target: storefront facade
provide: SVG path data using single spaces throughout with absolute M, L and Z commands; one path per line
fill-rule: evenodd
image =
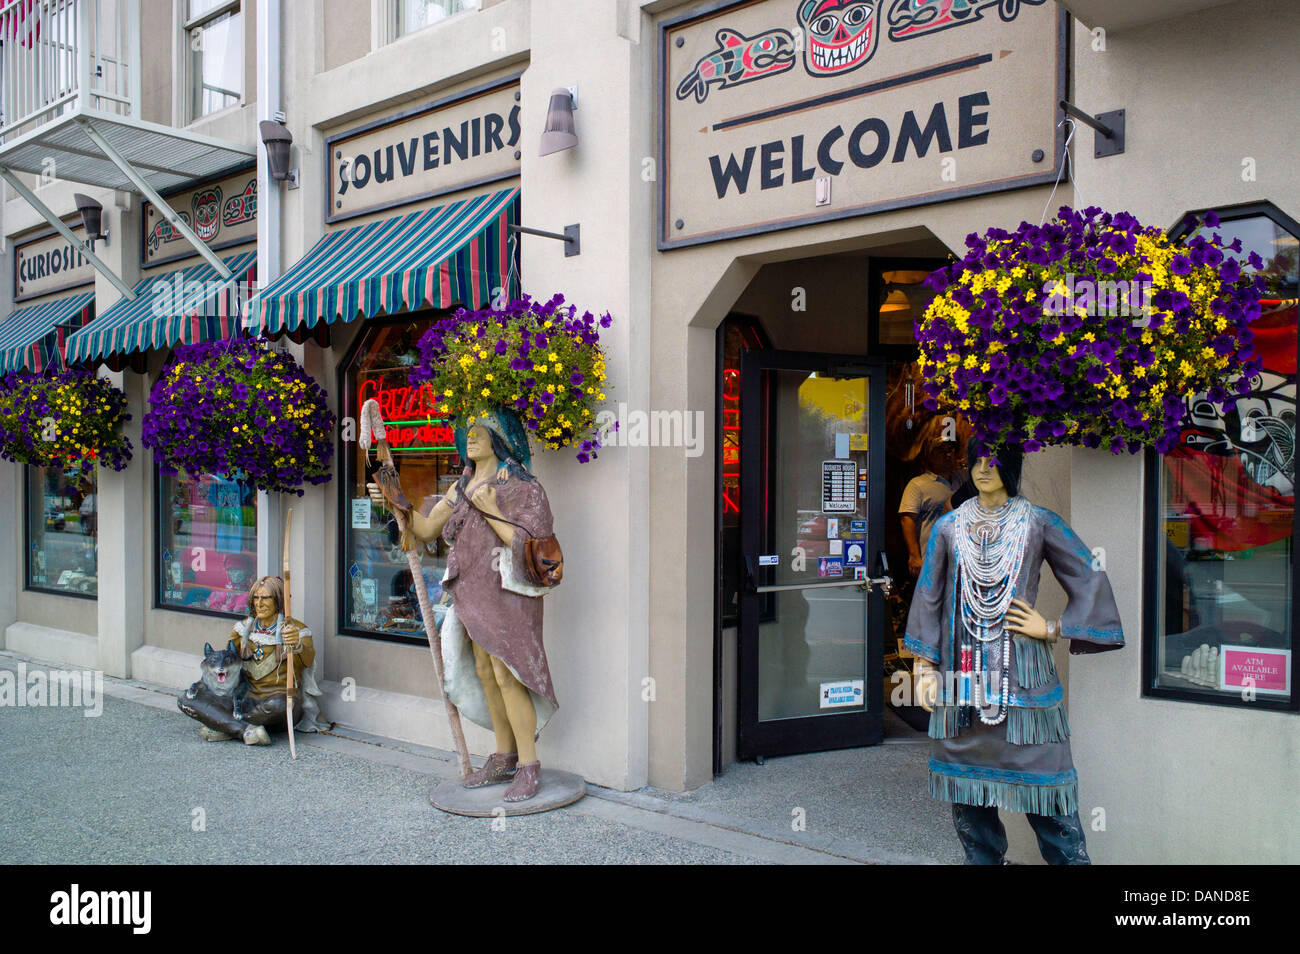
M 565 552 L 565 583 L 546 598 L 545 639 L 561 707 L 540 740 L 540 760 L 616 789 L 696 789 L 735 760 L 880 742 L 898 626 L 890 603 L 853 585 L 856 576 L 909 577 L 897 514 L 906 483 L 924 472 L 932 430 L 915 411 L 911 322 L 926 305 L 920 278 L 988 226 L 1013 227 L 1062 204 L 1097 204 L 1173 230 L 1186 212 L 1215 208 L 1286 250 L 1300 212 L 1297 176 L 1282 143 L 1246 102 L 1289 116 L 1289 23 L 1275 0 L 1236 3 L 1089 32 L 1111 15 L 1086 3 L 951 4 L 500 0 L 411 33 L 372 18 L 371 4 L 280 4 L 279 108 L 292 135 L 297 187 L 257 178 L 258 242 L 223 246 L 221 257 L 257 249 L 257 282 L 274 304 L 253 314 L 325 388 L 342 425 L 332 481 L 291 499 L 245 494 L 220 482 L 166 479 L 139 445 L 139 416 L 167 350 L 150 347 L 143 371 L 109 371 L 130 398 L 137 458 L 126 472 L 98 476 L 98 602 L 34 587 L 25 565 L 27 504 L 7 506 L 0 566 L 0 614 L 8 649 L 179 687 L 193 681 L 198 648 L 229 633 L 241 573 L 277 571 L 285 509 L 293 508 L 294 611 L 315 631 L 325 717 L 364 731 L 451 749 L 403 557 L 385 516 L 367 502 L 368 461 L 344 428 L 369 396 L 398 424 L 397 457 L 409 495 L 441 492 L 458 474 L 447 423 L 404 375 L 422 330 L 457 301 L 479 306 L 510 286 L 616 317 L 608 336 L 609 402 L 623 433 L 587 465 L 561 452 L 534 455 Z M 1063 516 L 1106 562 L 1128 637 L 1122 652 L 1055 662 L 1066 686 L 1088 843 L 1096 861 L 1284 861 L 1300 856 L 1288 822 L 1300 806 L 1287 783 L 1298 730 L 1289 682 L 1256 706 L 1217 686 L 1180 680 L 1182 646 L 1268 650 L 1265 665 L 1293 671 L 1289 492 L 1279 479 L 1249 503 L 1268 593 L 1248 593 L 1229 550 L 1189 514 L 1210 488 L 1186 477 L 1182 496 L 1153 480 L 1161 459 L 1055 449 L 1030 456 L 1023 492 Z M 161 249 L 150 258 L 147 204 L 106 194 L 115 232 L 104 254 L 129 285 L 183 264 Z M 1092 130 L 1074 131 L 1072 176 L 1061 167 L 1060 97 L 1091 113 L 1124 108 L 1129 138 L 1123 154 L 1094 158 Z M 537 155 L 552 90 L 577 86 L 577 148 Z M 1163 539 L 1199 568 L 1176 596 L 1182 615 L 1152 608 L 1169 575 Z M 186 186 L 196 216 L 242 192 L 231 177 Z M 1183 107 L 1184 90 L 1208 72 L 1218 78 L 1196 110 L 1219 131 L 1207 142 Z M 244 104 L 209 120 L 255 144 L 253 83 Z M 33 238 L 38 224 L 15 199 L 6 205 L 6 238 Z M 1206 589 L 1237 593 L 1260 610 L 1239 618 L 1207 603 Z M 466 235 L 435 255 L 442 234 L 413 238 L 447 211 Z M 1268 415 L 1293 424 L 1295 362 L 1277 367 L 1284 407 Z M 579 225 L 581 254 L 552 239 L 509 232 L 511 223 L 555 233 Z M 2 464 L 0 498 L 22 500 L 23 468 Z M 433 267 L 434 279 L 391 283 L 367 278 Z M 114 307 L 117 290 L 96 278 L 95 314 Z M 194 546 L 221 555 L 215 566 L 187 573 Z M 1039 608 L 1059 611 L 1065 597 L 1048 576 Z M 469 726 L 471 752 L 491 752 L 491 733 Z M 443 553 L 425 556 L 425 582 L 437 586 Z M 1015 824 L 1013 852 L 1033 844 L 1026 825 Z M 1223 829 L 1248 804 L 1247 831 Z M 1227 633 L 1240 619 L 1262 642 Z
M 782 59 L 783 37 L 797 37 L 796 5 L 764 4 L 761 17 L 751 5 L 717 4 L 664 18 L 659 54 L 672 70 L 658 91 L 660 108 L 671 116 L 683 99 L 690 105 L 720 104 L 707 122 L 668 123 L 666 158 L 674 162 L 678 136 L 708 139 L 708 149 L 693 157 L 689 145 L 680 150 L 704 183 L 695 203 L 676 210 L 671 194 L 662 198 L 654 276 L 657 355 L 665 348 L 671 357 L 654 365 L 653 407 L 717 407 L 715 443 L 719 448 L 718 465 L 699 459 L 664 460 L 657 472 L 655 510 L 682 511 L 686 517 L 652 536 L 651 603 L 672 608 L 662 621 L 667 640 L 652 631 L 652 653 L 666 652 L 681 631 L 676 664 L 683 713 L 707 698 L 706 680 L 713 674 L 716 698 L 721 698 L 713 738 L 703 733 L 707 720 L 681 719 L 687 771 L 697 781 L 707 777 L 711 752 L 721 763 L 790 744 L 775 733 L 746 745 L 745 729 L 775 727 L 813 715 L 825 719 L 827 710 L 814 697 L 818 688 L 853 688 L 862 671 L 834 661 L 833 641 L 861 624 L 825 623 L 828 632 L 816 632 L 816 613 L 833 620 L 826 603 L 783 612 L 794 625 L 782 630 L 784 592 L 750 597 L 754 622 L 746 633 L 743 590 L 746 573 L 754 573 L 758 585 L 823 584 L 849 567 L 835 562 L 825 524 L 807 519 L 818 511 L 816 472 L 824 457 L 853 459 L 852 469 L 875 480 L 876 466 L 870 454 L 832 452 L 831 443 L 804 445 L 809 474 L 789 474 L 790 432 L 799 426 L 787 424 L 787 438 L 746 428 L 747 416 L 756 409 L 732 400 L 743 390 L 744 363 L 719 360 L 722 339 L 717 330 L 724 322 L 755 329 L 760 347 L 801 352 L 832 352 L 841 361 L 821 364 L 820 373 L 840 381 L 866 376 L 875 358 L 888 365 L 907 353 L 891 351 L 885 300 L 880 297 L 880 273 L 915 268 L 916 260 L 962 252 L 966 235 L 995 225 L 1010 229 L 1022 220 L 1039 222 L 1047 209 L 1075 202 L 1134 212 L 1144 223 L 1175 229 L 1186 212 L 1214 208 L 1243 217 L 1237 225 L 1247 237 L 1265 235 L 1271 248 L 1259 250 L 1266 261 L 1293 248 L 1287 236 L 1295 211 L 1295 183 L 1274 139 L 1264 136 L 1254 121 L 1229 107 L 1231 102 L 1266 100 L 1264 70 L 1235 68 L 1233 83 L 1216 87 L 1211 112 L 1224 134 L 1208 152 L 1191 145 L 1188 128 L 1171 120 L 1180 93 L 1206 66 L 1194 39 L 1231 22 L 1233 41 L 1217 50 L 1225 66 L 1284 40 L 1263 38 L 1276 24 L 1281 8 L 1271 4 L 1232 4 L 1213 11 L 1179 10 L 1176 18 L 1130 13 L 1131 22 L 1093 33 L 1088 27 L 1109 25 L 1118 14 L 1111 8 L 1093 10 L 1086 4 L 1065 4 L 1089 22 L 1073 22 L 1067 97 L 1091 113 L 1124 108 L 1130 125 L 1126 153 L 1094 158 L 1092 131 L 1081 126 L 1075 136 L 1074 189 L 1066 176 L 1051 199 L 1051 186 L 1031 186 L 927 203 L 923 194 L 941 187 L 944 156 L 953 159 L 957 183 L 971 183 L 962 146 L 960 95 L 946 110 L 953 127 L 949 144 L 936 132 L 937 156 L 909 188 L 884 191 L 878 211 L 858 217 L 801 224 L 815 216 L 816 179 L 829 175 L 831 200 L 847 189 L 837 162 L 852 175 L 854 165 L 866 176 L 883 164 L 885 136 L 892 135 L 897 150 L 900 108 L 891 109 L 885 94 L 862 90 L 872 107 L 859 128 L 835 116 L 807 120 L 807 129 L 790 126 L 765 129 L 785 104 L 808 105 L 811 100 L 794 90 L 788 100 L 775 91 L 766 97 L 759 91 L 804 68 L 796 47 Z M 1257 542 L 1277 541 L 1271 554 L 1255 549 L 1250 570 L 1269 574 L 1253 592 L 1231 562 L 1213 561 L 1215 580 L 1208 581 L 1220 604 L 1225 591 L 1260 612 L 1249 615 L 1252 625 L 1236 625 L 1231 610 L 1189 612 L 1164 622 L 1150 594 L 1160 593 L 1168 574 L 1159 560 L 1179 521 L 1186 525 L 1190 498 L 1199 492 L 1208 505 L 1208 484 L 1185 490 L 1176 514 L 1156 510 L 1159 492 L 1176 496 L 1178 492 L 1144 488 L 1142 474 L 1170 462 L 1091 451 L 1048 450 L 1031 456 L 1026 466 L 1025 493 L 1030 499 L 1063 515 L 1105 561 L 1119 598 L 1128 644 L 1123 652 L 1071 660 L 1061 653 L 1055 663 L 1065 678 L 1081 791 L 1081 806 L 1094 859 L 1109 861 L 1278 860 L 1296 855 L 1295 839 L 1250 836 L 1229 842 L 1212 818 L 1231 815 L 1231 806 L 1248 800 L 1262 825 L 1277 824 L 1297 807 L 1285 780 L 1296 735 L 1294 697 L 1290 692 L 1292 624 L 1290 597 L 1294 567 L 1288 556 L 1294 531 L 1288 485 L 1281 478 L 1273 479 L 1282 492 L 1248 504 L 1232 503 L 1232 516 L 1248 513 L 1255 523 L 1277 522 Z M 741 491 L 738 515 L 728 497 L 728 462 L 739 460 L 739 487 L 745 487 L 746 438 L 775 440 L 775 469 L 748 471 L 772 493 L 771 501 L 759 501 L 758 525 L 752 529 L 757 548 L 731 554 L 730 560 L 752 559 L 753 564 L 727 566 L 726 539 L 717 545 L 723 554 L 716 565 L 711 551 L 728 519 L 742 527 L 751 522 L 743 508 L 754 501 Z M 923 29 L 909 35 L 908 4 L 879 4 L 881 35 L 863 44 L 861 85 L 905 76 L 908 64 L 897 58 L 908 45 L 921 49 Z M 1195 672 L 1191 656 L 1203 641 L 1222 655 L 1253 660 L 1277 680 L 1278 693 L 1244 698 L 1239 684 L 1219 672 L 1197 685 L 1180 676 L 1182 656 Z M 935 63 L 951 63 L 976 50 L 980 29 L 998 38 L 999 53 L 1017 44 L 1000 40 L 1012 33 L 993 8 L 946 25 L 935 4 Z M 769 53 L 766 72 L 755 65 L 752 76 L 709 69 L 729 61 L 706 54 L 739 41 Z M 900 485 L 888 472 L 907 469 L 895 444 L 900 434 L 886 424 L 881 435 L 886 445 L 885 487 L 887 522 L 897 520 Z M 989 104 L 979 103 L 991 136 L 968 154 L 1007 147 L 998 127 L 999 91 L 991 83 L 971 93 L 989 92 Z M 1010 171 L 1041 147 L 1050 167 L 1053 145 L 1010 129 L 1011 147 L 1017 154 L 1004 157 Z M 906 106 L 916 109 L 922 131 L 938 97 L 923 81 L 912 87 Z M 888 652 L 887 639 L 871 644 L 869 599 L 866 646 L 868 655 L 864 723 L 875 706 L 871 653 Z M 1240 766 L 1231 783 L 1210 780 L 1204 759 L 1210 750 Z M 781 422 L 787 384 L 771 374 L 775 411 L 760 401 L 755 412 Z M 763 203 L 762 192 L 779 193 L 791 187 L 799 179 L 804 209 L 784 209 L 777 199 Z M 1267 415 L 1289 421 L 1287 362 L 1282 360 L 1276 385 L 1281 409 L 1271 408 Z M 875 441 L 867 414 L 845 418 L 842 410 L 833 431 L 864 432 Z M 1012 98 L 1026 123 L 1036 104 L 1031 78 Z M 1034 855 L 1027 827 L 1019 823 L 1012 831 L 1013 849 L 1027 859 Z M 780 710 L 792 682 L 783 678 L 793 667 L 807 674 L 795 681 L 801 708 Z M 1064 598 L 1053 584 L 1039 595 L 1043 612 L 1060 609 Z M 667 715 L 665 706 L 652 712 L 652 769 L 663 764 L 654 759 L 655 746 L 678 726 L 654 732 L 655 718 Z M 1293 286 L 1281 277 L 1272 308 L 1285 313 Z M 725 209 L 724 190 L 736 202 L 751 202 L 748 216 Z M 1208 598 L 1193 576 L 1183 590 L 1189 600 Z M 1021 4 L 1017 24 L 1045 13 L 1031 4 Z M 1252 170 L 1265 161 L 1279 174 L 1266 182 Z M 749 138 L 736 145 L 724 135 L 728 129 L 747 130 Z M 880 513 L 873 498 L 848 519 Z M 901 192 L 914 207 L 893 211 L 890 200 Z M 1188 560 L 1210 556 L 1216 544 L 1203 542 Z M 906 579 L 906 568 L 890 553 L 895 579 Z M 716 641 L 710 639 L 709 604 L 716 606 Z M 867 573 L 872 572 L 874 541 L 867 533 Z M 679 748 L 665 747 L 664 758 L 678 766 Z M 816 747 L 852 744 L 848 733 Z M 830 164 L 812 155 L 829 141 Z M 1194 809 L 1177 792 L 1198 791 Z M 839 529 L 842 554 L 855 538 Z M 790 556 L 795 551 L 805 558 L 796 574 Z M 1216 525 L 1226 537 L 1237 529 L 1222 520 Z M 695 22 L 706 23 L 702 38 L 689 30 Z M 1277 320 L 1294 329 L 1294 300 L 1289 316 Z M 1159 770 L 1146 768 L 1156 748 Z M 896 376 L 886 386 L 894 398 L 893 386 L 906 383 Z M 730 608 L 739 603 L 739 619 L 728 619 Z M 1171 176 L 1169 155 L 1181 157 Z M 1123 758 L 1115 758 L 1116 745 L 1129 749 Z M 764 577 L 764 555 L 775 567 Z M 831 564 L 831 573 L 819 575 L 819 564 Z M 691 218 L 704 219 L 693 236 Z M 794 114 L 816 118 L 818 108 Z M 729 94 L 739 106 L 720 105 Z M 855 317 L 848 327 L 841 316 L 847 312 Z M 1293 337 L 1279 347 L 1294 351 Z M 666 179 L 671 189 L 677 184 L 670 170 Z M 741 435 L 738 449 L 728 429 Z M 796 732 L 806 745 L 812 733 Z M 1241 483 L 1233 470 L 1224 480 Z M 1186 813 L 1188 825 L 1172 821 Z M 1247 763 L 1268 768 L 1248 771 Z M 793 219 L 793 228 L 775 230 Z M 1283 260 L 1281 271 L 1295 273 Z M 747 175 L 748 191 L 738 188 Z M 687 554 L 684 564 L 673 555 Z M 893 405 L 886 412 L 895 421 Z

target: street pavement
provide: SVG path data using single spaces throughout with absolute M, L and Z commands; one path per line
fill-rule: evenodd
M 572 806 L 543 814 L 489 819 L 445 815 L 427 803 L 431 786 L 456 774 L 450 753 L 343 729 L 298 737 L 298 760 L 290 762 L 283 736 L 271 747 L 201 741 L 196 723 L 177 712 L 174 692 L 133 681 L 104 678 L 103 714 L 88 719 L 79 707 L 0 707 L 0 863 L 238 864 L 251 860 L 322 864 L 575 863 L 582 864 L 959 863 L 946 807 L 925 796 L 926 744 L 903 727 L 897 744 L 739 764 L 696 791 L 675 794 L 648 788 L 627 794 L 589 785 L 588 796 Z M 0 671 L 48 666 L 0 650 Z

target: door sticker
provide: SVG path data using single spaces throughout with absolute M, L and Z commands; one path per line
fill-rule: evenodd
M 844 551 L 845 565 L 851 567 L 857 567 L 865 565 L 865 544 L 860 542 L 849 541 Z
M 827 539 L 831 540 L 839 537 L 839 522 L 838 518 L 828 518 L 826 521 L 826 531 Z
M 867 521 L 864 519 L 854 519 L 850 521 L 850 533 L 856 535 L 867 533 Z
M 843 577 L 843 562 L 842 557 L 818 557 L 818 573 L 819 577 L 828 578 L 839 578 Z
M 844 551 L 844 541 L 840 538 L 828 539 L 828 552 L 830 556 L 842 556 Z
M 827 514 L 856 513 L 856 502 L 854 494 L 854 481 L 857 469 L 854 460 L 827 460 L 822 462 L 822 490 L 821 511 Z
M 771 555 L 759 555 L 758 562 L 760 566 L 779 566 L 780 558 L 779 554 L 773 554 Z
M 863 680 L 843 680 L 845 681 L 820 683 L 820 708 L 855 707 L 865 703 Z

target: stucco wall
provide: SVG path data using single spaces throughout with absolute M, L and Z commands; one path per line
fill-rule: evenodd
M 1075 528 L 1090 545 L 1104 545 L 1129 644 L 1121 651 L 1075 660 L 1070 671 L 1071 717 L 1085 823 L 1093 807 L 1105 809 L 1106 830 L 1088 833 L 1094 861 L 1116 863 L 1295 862 L 1300 859 L 1300 795 L 1294 783 L 1300 751 L 1300 720 L 1294 715 L 1143 698 L 1141 694 L 1141 461 L 1099 452 L 1076 452 L 1072 465 L 1072 514 Z M 1110 34 L 1105 52 L 1095 52 L 1083 30 L 1075 44 L 1077 101 L 1087 110 L 1126 109 L 1127 153 L 1103 160 L 1092 160 L 1092 134 L 1086 130 L 1079 153 L 1078 195 L 1089 204 L 1135 213 L 1144 224 L 1172 227 L 1186 210 L 1268 200 L 1293 217 L 1300 216 L 1300 170 L 1294 156 L 1300 61 L 1294 54 L 1300 34 L 1294 3 L 1260 0 L 1221 7 L 1142 29 Z M 1242 178 L 1253 159 L 1256 179 Z

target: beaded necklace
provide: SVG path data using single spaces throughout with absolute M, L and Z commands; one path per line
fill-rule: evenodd
M 954 537 L 960 584 L 959 598 L 961 622 L 958 706 L 975 706 L 982 722 L 987 725 L 997 725 L 1006 719 L 1009 699 L 1010 632 L 1004 629 L 1004 618 L 1011 601 L 1026 549 L 1032 507 L 1024 497 L 1015 496 L 994 511 L 984 510 L 975 497 L 956 509 L 954 520 Z M 984 709 L 990 705 L 984 690 L 985 670 L 994 671 L 987 664 L 989 646 L 999 640 L 1002 646 L 993 646 L 993 658 L 1000 656 L 1000 699 L 993 702 L 996 716 L 986 716 Z

